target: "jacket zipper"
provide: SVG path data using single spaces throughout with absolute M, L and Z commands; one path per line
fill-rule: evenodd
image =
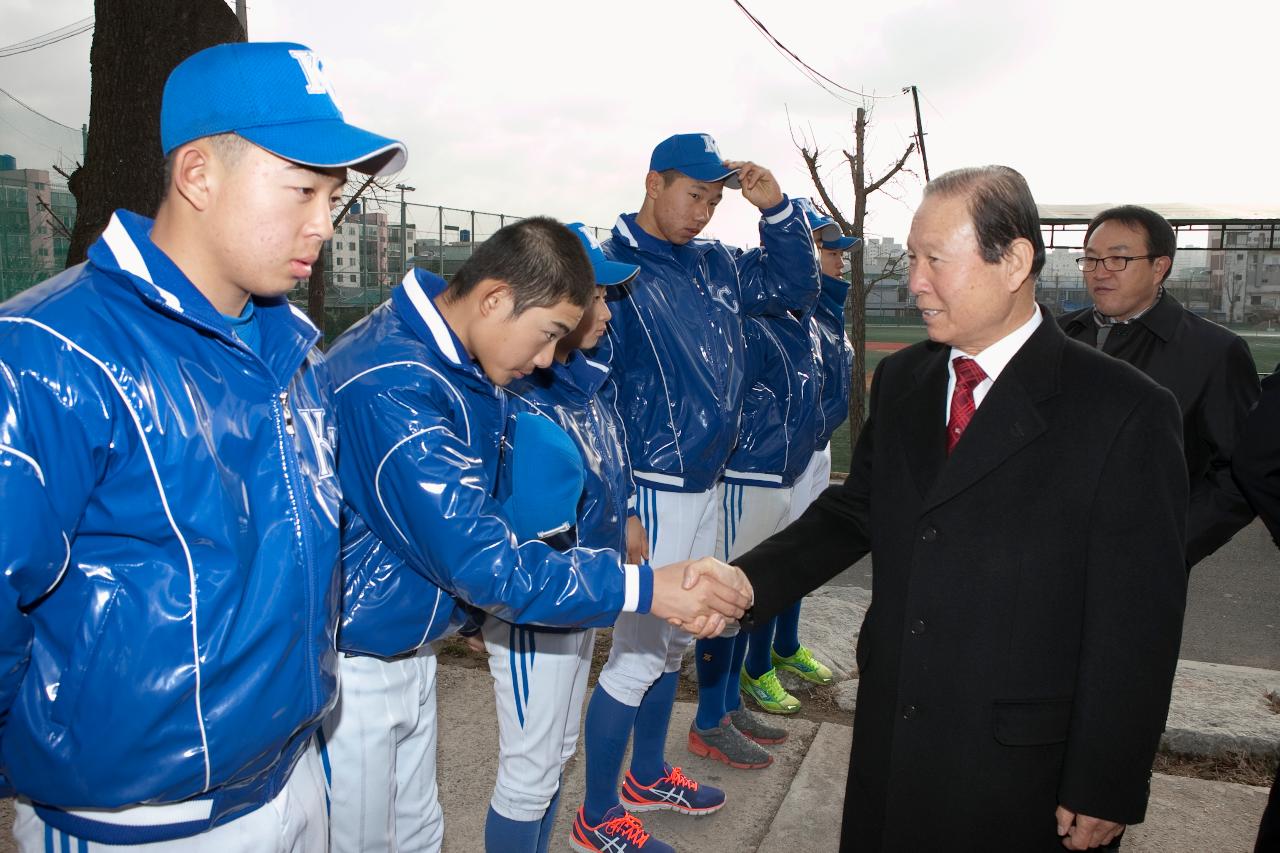
M 300 504 L 305 498 L 298 484 L 304 481 L 297 469 L 297 451 L 292 439 L 296 434 L 292 413 L 289 403 L 289 393 L 287 388 L 278 391 L 277 400 L 280 409 L 278 422 L 283 430 L 281 442 L 286 483 L 290 502 L 294 515 L 295 530 L 302 554 L 304 605 L 307 616 L 305 625 L 309 626 L 315 622 L 317 593 L 314 587 L 314 561 Z M 308 666 L 307 673 L 312 714 L 320 706 L 320 700 L 315 666 Z M 305 631 L 309 659 L 319 664 L 319 650 L 314 647 L 313 638 L 308 627 Z

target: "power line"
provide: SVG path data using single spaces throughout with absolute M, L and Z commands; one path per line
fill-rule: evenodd
M 899 97 L 900 94 L 883 96 L 866 93 L 844 86 L 813 68 L 777 38 L 771 32 L 755 15 L 750 12 L 740 0 L 733 0 L 734 3 L 771 45 L 809 79 L 834 97 L 850 105 L 859 105 L 839 92 L 847 93 L 862 99 L 885 100 Z M 841 91 L 834 91 L 831 87 Z
M 91 16 L 80 20 L 32 38 L 5 46 L 0 48 L 0 59 L 29 52 L 49 46 L 89 31 L 94 28 L 94 18 Z
M 0 93 L 6 96 L 27 110 L 54 124 L 55 124 L 74 132 L 79 133 L 80 129 L 63 124 L 63 123 L 51 118 L 28 105 L 18 98 L 2 88 L 0 88 Z

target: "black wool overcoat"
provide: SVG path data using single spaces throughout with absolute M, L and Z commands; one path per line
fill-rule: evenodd
M 884 359 L 873 380 L 869 419 L 860 436 L 847 481 L 826 491 L 798 521 L 737 560 L 755 587 L 756 603 L 743 625 L 764 621 L 869 552 L 873 558 L 873 596 L 856 648 L 860 674 L 842 832 L 841 851 L 1059 851 L 1054 809 L 1060 804 L 1085 814 L 1131 824 L 1142 821 L 1148 797 L 1150 769 L 1166 716 L 1179 645 L 1186 586 L 1184 544 L 1188 491 L 1179 409 L 1172 395 L 1132 367 L 1069 339 L 1046 317 L 999 375 L 951 456 L 944 449 L 949 348 L 925 341 Z

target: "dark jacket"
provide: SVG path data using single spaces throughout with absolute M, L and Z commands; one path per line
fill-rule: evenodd
M 1280 546 L 1280 368 L 1261 382 L 1261 393 L 1258 403 L 1246 420 L 1232 460 L 1233 473 L 1237 484 L 1269 531 L 1274 541 Z
M 1103 352 L 1131 364 L 1174 393 L 1182 412 L 1184 452 L 1190 479 L 1190 500 L 1187 531 L 1187 568 L 1217 550 L 1253 519 L 1254 513 L 1231 478 L 1232 453 L 1247 413 L 1259 396 L 1258 373 L 1247 344 L 1238 335 L 1187 310 L 1167 291 L 1150 311 L 1127 324 L 1117 325 L 1107 338 Z M 1065 315 L 1057 320 L 1068 336 L 1094 347 L 1098 330 L 1090 307 Z
M 1186 585 L 1183 557 L 1187 488 L 1182 466 L 1178 412 L 1171 395 L 1135 370 L 1071 341 L 1046 319 L 1000 374 L 950 458 L 944 448 L 948 347 L 924 341 L 882 361 L 872 382 L 871 416 L 860 435 L 846 483 L 827 490 L 797 522 L 737 560 L 755 586 L 756 604 L 743 620 L 745 628 L 767 619 L 869 552 L 874 556 L 873 596 L 856 649 L 860 676 L 841 848 L 846 851 L 1058 851 L 1055 810 L 1060 803 L 1085 814 L 1126 823 L 1141 822 L 1146 809 L 1150 768 L 1165 719 L 1179 644 Z

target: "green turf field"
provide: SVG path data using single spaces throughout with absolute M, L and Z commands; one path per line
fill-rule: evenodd
M 1246 329 L 1232 329 L 1248 342 L 1259 372 L 1265 374 L 1272 372 L 1280 363 L 1280 332 L 1258 332 Z M 922 325 L 868 325 L 866 332 L 867 342 L 911 344 L 925 338 L 925 331 Z M 847 472 L 850 455 L 849 432 L 847 424 L 843 424 L 832 437 L 833 471 Z M 868 380 L 881 360 L 891 352 L 870 350 L 866 354 L 866 376 Z

